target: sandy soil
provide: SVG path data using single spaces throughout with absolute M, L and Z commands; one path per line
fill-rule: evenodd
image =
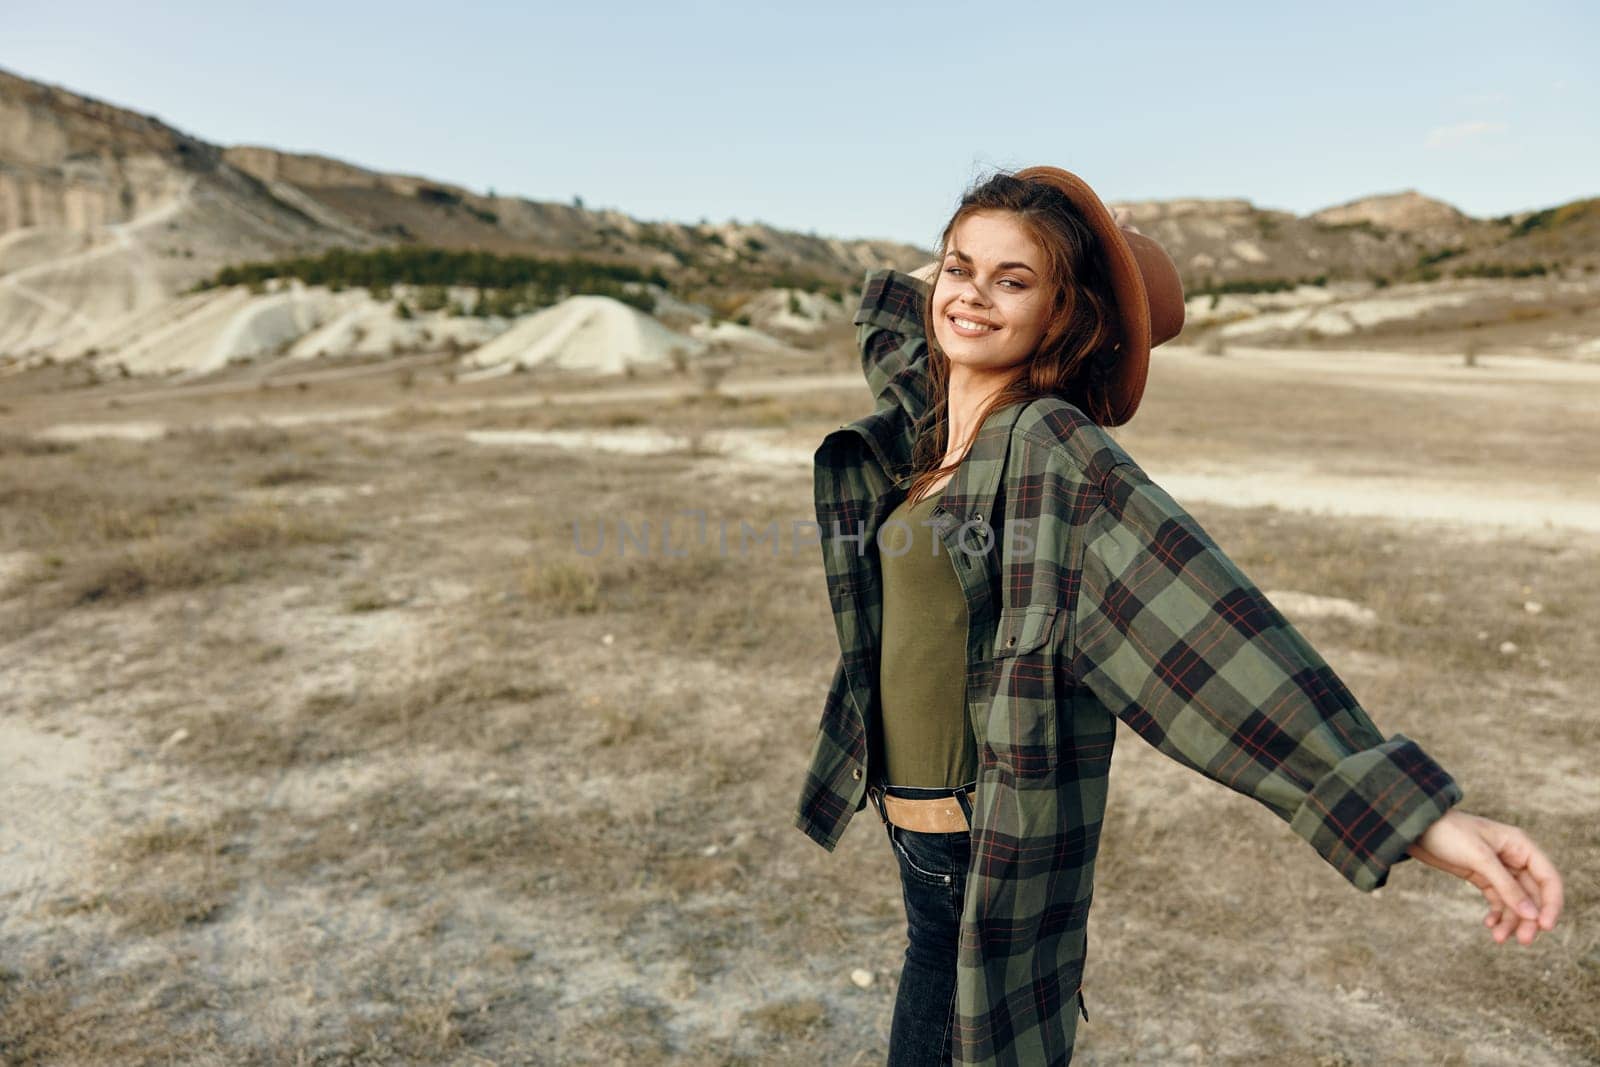
M 0 1025 L 0 1061 L 19 1063 L 868 1064 L 882 1062 L 905 930 L 892 858 L 869 809 L 830 856 L 788 825 L 835 649 L 815 549 L 722 555 L 676 509 L 704 507 L 710 530 L 809 518 L 810 453 L 823 433 L 868 407 L 860 382 L 836 375 L 745 377 L 710 398 L 669 379 L 552 390 L 512 377 L 491 388 L 446 382 L 416 364 L 272 390 L 157 391 L 127 388 L 36 393 L 0 415 Z M 1172 350 L 1123 440 L 1302 628 L 1387 730 L 1418 738 L 1464 785 L 1467 809 L 1527 826 L 1568 875 L 1568 915 L 1533 947 L 1493 945 L 1471 888 L 1408 862 L 1373 896 L 1358 895 L 1271 816 L 1121 732 L 1090 938 L 1078 1063 L 1581 1064 L 1600 1060 L 1600 940 L 1589 927 L 1600 886 L 1594 632 L 1600 623 L 1594 384 L 1572 365 L 1507 364 L 1466 380 L 1440 362 L 1383 354 L 1368 361 Z M 577 528 L 650 523 L 686 554 L 580 556 Z

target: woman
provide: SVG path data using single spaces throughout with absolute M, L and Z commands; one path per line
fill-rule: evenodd
M 875 412 L 828 435 L 816 452 L 815 489 L 825 568 L 841 647 L 794 823 L 830 851 L 851 817 L 872 798 L 900 864 L 909 941 L 891 1027 L 890 1064 L 1066 1064 L 1075 1042 L 1094 868 L 1117 718 L 1166 755 L 1264 804 L 1360 890 L 1382 887 L 1392 866 L 1411 856 L 1467 880 L 1485 894 L 1492 938 L 1530 944 L 1561 912 L 1561 877 L 1523 831 L 1455 809 L 1462 790 L 1412 739 L 1382 735 L 1336 674 L 1185 511 L 1104 430 L 1130 419 L 1143 392 L 1149 350 L 1182 327 L 1182 297 L 1170 259 L 1148 238 L 1120 227 L 1089 187 L 1068 171 L 1038 167 L 992 177 L 969 190 L 941 236 L 933 284 L 895 271 L 870 272 L 855 323 Z

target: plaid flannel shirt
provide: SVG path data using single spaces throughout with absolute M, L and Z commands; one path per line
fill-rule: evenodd
M 956 1063 L 1036 1066 L 1070 1061 L 1082 999 L 1087 920 L 1117 718 L 1169 757 L 1257 801 L 1281 819 L 1359 890 L 1380 888 L 1409 845 L 1462 795 L 1457 783 L 1414 742 L 1399 733 L 1386 739 L 1333 670 L 1189 514 L 1101 428 L 1065 399 L 1044 396 L 992 414 L 934 509 L 968 601 L 967 706 L 980 757 L 957 965 Z M 866 724 L 878 711 L 876 685 L 882 591 L 874 539 L 886 516 L 905 496 L 917 419 L 927 410 L 926 341 L 919 309 L 924 283 L 902 272 L 869 270 L 855 320 L 866 379 L 877 399 L 874 412 L 827 435 L 815 452 L 814 492 L 830 601 L 841 649 L 799 798 L 794 824 L 831 852 L 881 770 L 881 759 L 868 753 Z

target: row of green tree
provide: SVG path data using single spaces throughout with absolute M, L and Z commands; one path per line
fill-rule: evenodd
M 454 317 L 513 317 L 533 312 L 557 303 L 567 295 L 554 294 L 531 286 L 477 290 L 471 301 L 466 303 L 451 299 L 445 286 L 424 286 L 416 293 L 412 301 L 400 300 L 395 309 L 396 318 L 409 319 L 416 312 L 446 311 Z M 605 295 L 648 313 L 654 313 L 658 301 L 650 290 L 637 290 L 611 284 L 597 284 L 585 291 L 585 295 Z M 377 286 L 369 290 L 375 299 L 386 301 L 395 296 L 389 286 Z
M 1281 278 L 1247 279 L 1223 281 L 1212 275 L 1203 283 L 1185 290 L 1186 297 L 1209 295 L 1216 297 L 1228 294 L 1247 294 L 1268 293 L 1292 290 L 1302 285 L 1322 287 L 1327 284 L 1328 275 L 1324 273 L 1295 279 Z
M 1325 286 L 1329 279 L 1325 273 L 1298 279 L 1278 278 L 1224 281 L 1209 277 L 1204 284 L 1185 290 L 1186 297 L 1209 295 L 1213 297 L 1211 306 L 1215 307 L 1221 295 L 1267 293 L 1291 290 L 1300 285 Z M 1445 273 L 1437 264 L 1463 254 L 1465 248 L 1449 248 L 1420 256 L 1415 265 L 1392 276 L 1369 272 L 1368 279 L 1380 289 L 1394 282 L 1433 282 L 1445 277 Z M 1521 264 L 1473 264 L 1457 267 L 1447 272 L 1455 278 L 1524 278 L 1559 273 L 1561 263 L 1532 262 Z
M 399 284 L 436 287 L 463 286 L 481 290 L 518 292 L 544 305 L 578 293 L 623 297 L 629 285 L 654 284 L 666 288 L 669 282 L 657 267 L 647 271 L 626 265 L 600 263 L 576 258 L 549 259 L 475 251 L 453 251 L 436 248 L 400 246 L 373 250 L 335 249 L 314 257 L 307 256 L 241 264 L 222 268 L 214 277 L 196 288 L 260 284 L 273 279 L 293 279 L 334 289 L 362 287 L 376 290 Z

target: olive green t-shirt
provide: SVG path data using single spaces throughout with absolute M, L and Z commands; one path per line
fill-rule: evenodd
M 976 779 L 976 748 L 966 711 L 967 602 L 951 559 L 933 524 L 932 510 L 941 495 L 937 492 L 915 504 L 902 503 L 889 514 L 878 542 L 882 584 L 882 650 L 879 672 L 881 719 L 879 727 L 888 785 L 955 788 Z

